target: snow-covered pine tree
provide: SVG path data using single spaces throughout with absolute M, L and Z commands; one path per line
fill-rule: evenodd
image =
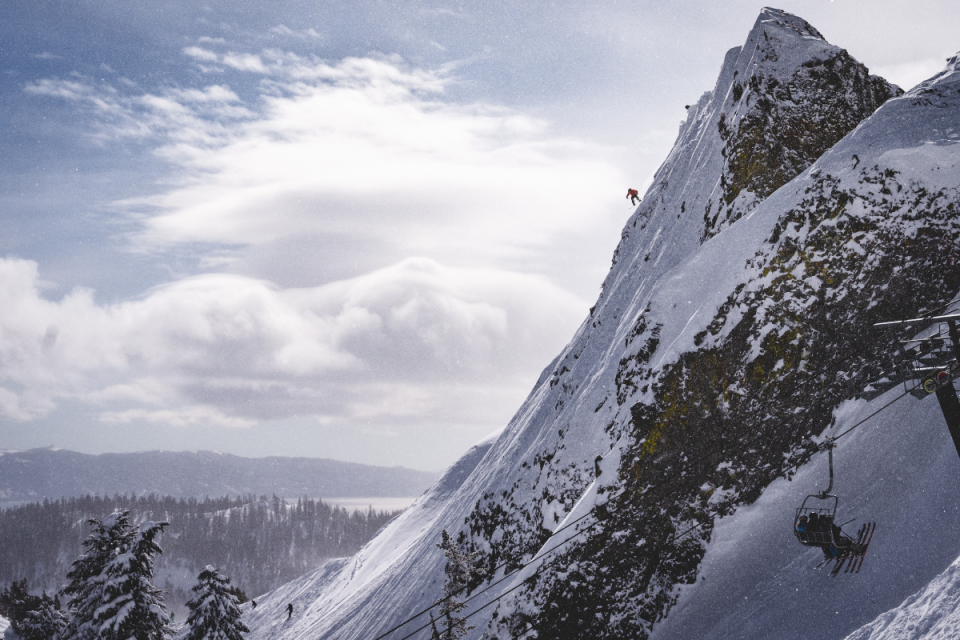
M 117 554 L 120 548 L 130 544 L 134 535 L 130 525 L 128 511 L 117 511 L 100 520 L 90 519 L 87 523 L 94 528 L 84 542 L 85 552 L 75 561 L 67 575 L 69 582 L 62 592 L 68 599 L 69 620 L 62 634 L 62 640 L 95 640 L 98 636 L 98 631 L 94 624 L 94 615 L 103 602 L 103 578 L 106 567 Z
M 451 537 L 446 530 L 442 530 L 442 542 L 438 545 L 448 560 L 445 568 L 446 580 L 443 587 L 443 597 L 438 602 L 442 630 L 438 631 L 436 625 L 433 625 L 434 640 L 457 640 L 474 627 L 466 625 L 466 618 L 456 615 L 467 606 L 462 602 L 461 596 L 472 576 L 477 572 L 476 563 L 479 552 L 465 553 Z
M 41 596 L 31 595 L 28 590 L 27 580 L 24 578 L 18 582 L 14 581 L 9 588 L 0 588 L 0 614 L 8 619 L 15 637 L 25 640 L 32 640 L 37 637 L 46 640 L 53 637 L 52 635 L 26 635 L 24 630 L 28 628 L 28 620 L 31 615 L 46 605 L 52 605 L 53 601 L 45 593 Z M 59 601 L 56 606 L 59 610 Z
M 67 617 L 60 608 L 59 600 L 50 598 L 44 593 L 39 606 L 28 613 L 21 623 L 16 633 L 21 640 L 59 640 L 67 625 Z
M 101 575 L 103 601 L 93 616 L 93 624 L 99 630 L 98 640 L 162 640 L 169 637 L 169 616 L 164 605 L 161 590 L 152 585 L 154 557 L 162 551 L 155 539 L 169 523 L 146 522 L 142 524 L 132 537 L 131 542 L 120 547 L 116 556 L 111 559 Z
M 19 630 L 19 626 L 29 612 L 39 606 L 41 599 L 37 596 L 29 595 L 26 577 L 19 581 L 14 581 L 9 588 L 0 588 L 0 614 L 8 619 L 15 633 Z
M 198 576 L 198 582 L 192 589 L 194 596 L 187 603 L 190 613 L 187 620 L 186 633 L 181 636 L 181 640 L 242 640 L 242 633 L 250 631 L 242 621 L 238 599 L 229 583 L 230 579 L 220 575 L 212 565 L 207 565 Z

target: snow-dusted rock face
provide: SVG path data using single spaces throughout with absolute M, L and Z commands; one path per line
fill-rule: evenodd
M 890 101 L 805 171 L 660 279 L 626 336 L 615 383 L 616 409 L 609 409 L 611 431 L 626 435 L 616 493 L 607 507 L 612 516 L 567 554 L 561 564 L 578 568 L 575 574 L 546 572 L 509 613 L 501 613 L 497 632 L 516 634 L 524 625 L 544 637 L 558 637 L 565 625 L 583 637 L 641 637 L 669 612 L 682 584 L 694 582 L 716 518 L 754 501 L 775 478 L 789 476 L 811 456 L 800 439 L 821 433 L 833 420 L 833 411 L 850 393 L 847 382 L 874 376 L 885 363 L 886 337 L 871 330 L 873 322 L 931 311 L 949 301 L 960 288 L 960 273 L 952 267 L 960 251 L 954 240 L 960 232 L 960 147 L 953 143 L 960 120 L 960 98 L 954 61 L 946 74 Z M 676 637 L 707 637 L 697 633 Z
M 624 236 L 636 236 L 631 243 L 623 243 L 613 258 L 639 249 L 642 260 L 671 268 L 692 249 L 754 208 L 758 203 L 801 172 L 889 98 L 902 93 L 899 88 L 873 75 L 844 50 L 825 41 L 815 28 L 796 16 L 770 8 L 762 11 L 743 46 L 731 49 L 726 55 L 716 85 L 689 108 L 675 146 L 657 174 L 636 215 L 625 228 Z M 638 226 L 652 231 L 637 235 Z
M 733 82 L 717 116 L 717 124 L 723 142 L 724 170 L 720 177 L 720 198 L 708 200 L 704 216 L 703 238 L 708 238 L 738 219 L 760 201 L 791 180 L 887 100 L 903 92 L 878 77 L 869 75 L 866 68 L 843 50 L 828 44 L 817 30 L 803 20 L 785 13 L 767 9 L 762 14 L 733 65 Z
M 672 622 L 671 609 L 681 596 L 696 601 L 702 562 L 716 525 L 808 462 L 813 452 L 800 446 L 801 437 L 819 434 L 835 419 L 834 409 L 849 396 L 847 383 L 879 371 L 885 346 L 869 328 L 873 321 L 929 311 L 960 290 L 960 274 L 948 265 L 960 251 L 942 239 L 958 237 L 959 180 L 952 126 L 960 120 L 960 94 L 949 93 L 958 75 L 953 67 L 935 82 L 888 102 L 839 143 L 834 142 L 896 89 L 874 78 L 800 19 L 769 8 L 761 14 L 743 49 L 728 53 L 717 87 L 692 108 L 674 149 L 626 228 L 599 301 L 570 344 L 546 370 L 515 418 L 495 439 L 481 444 L 356 557 L 271 593 L 249 617 L 252 638 L 373 638 L 440 597 L 444 561 L 436 545 L 444 528 L 480 555 L 488 574 L 474 585 L 479 590 L 580 530 L 563 548 L 471 600 L 471 638 L 643 638 Z M 824 105 L 824 85 L 846 95 L 834 119 Z M 297 613 L 290 621 L 280 620 L 281 609 L 293 599 Z M 429 619 L 423 619 L 388 636 L 398 640 Z M 783 132 L 802 125 L 803 134 L 789 140 Z M 674 637 L 707 637 L 712 630 L 706 623 L 701 632 Z M 589 516 L 557 536 L 551 533 L 583 516 Z M 812 165 L 817 147 L 830 150 Z
M 806 403 L 832 413 L 834 435 L 868 417 L 902 392 L 899 387 L 871 402 L 843 400 L 842 382 L 861 373 L 865 379 L 888 347 L 889 336 L 869 330 L 870 323 L 931 310 L 957 296 L 960 184 L 960 58 L 954 57 L 941 74 L 888 102 L 799 177 L 765 201 L 754 212 L 704 246 L 723 247 L 726 240 L 755 226 L 773 228 L 771 249 L 750 260 L 755 273 L 747 279 L 730 313 L 759 291 L 755 314 L 763 318 L 747 327 L 768 323 L 769 336 L 792 339 L 811 356 L 789 373 L 789 354 L 760 396 L 759 415 L 747 423 L 768 432 L 749 440 L 749 449 L 798 436 L 813 412 L 798 405 Z M 840 441 L 836 491 L 841 497 L 842 519 L 875 520 L 878 528 L 862 573 L 833 580 L 812 569 L 819 554 L 796 545 L 789 533 L 793 511 L 805 494 L 821 490 L 827 481 L 824 456 L 798 469 L 794 483 L 781 478 L 766 486 L 759 500 L 731 517 L 717 519 L 699 571 L 699 581 L 673 590 L 678 599 L 667 618 L 654 627 L 654 640 L 697 638 L 842 638 L 927 584 L 960 554 L 960 511 L 956 501 L 960 464 L 936 402 L 906 397 Z M 740 474 L 758 475 L 805 459 L 800 450 L 784 450 L 786 461 L 756 460 L 753 469 L 740 470 L 724 488 L 743 491 Z M 798 403 L 777 397 L 791 388 L 799 397 Z M 716 339 L 709 330 L 703 344 Z M 761 353 L 776 346 L 761 345 Z

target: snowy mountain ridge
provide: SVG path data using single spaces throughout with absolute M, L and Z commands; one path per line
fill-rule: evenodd
M 811 637 L 802 605 L 772 614 L 749 597 L 805 581 L 803 604 L 822 606 L 823 588 L 810 588 L 809 557 L 789 534 L 794 494 L 809 491 L 818 459 L 802 439 L 857 421 L 882 403 L 850 399 L 849 383 L 880 372 L 885 346 L 870 329 L 871 322 L 921 313 L 949 302 L 960 288 L 959 274 L 942 267 L 958 258 L 958 247 L 940 240 L 959 237 L 960 179 L 951 123 L 959 121 L 960 95 L 950 93 L 959 75 L 955 67 L 906 94 L 876 78 L 796 16 L 766 8 L 742 47 L 727 54 L 717 86 L 693 107 L 673 149 L 626 228 L 597 306 L 500 435 L 468 452 L 439 482 L 352 559 L 331 564 L 266 596 L 247 617 L 253 638 L 373 638 L 439 598 L 444 561 L 435 545 L 445 528 L 480 557 L 487 574 L 474 587 L 486 587 L 568 538 L 569 544 L 471 600 L 471 638 Z M 887 589 L 869 606 L 813 630 L 813 637 L 841 637 L 896 603 L 939 572 L 949 544 L 932 553 L 921 543 L 931 561 L 916 562 L 918 576 Z M 942 424 L 908 433 L 935 465 L 910 465 L 919 485 L 933 489 L 956 454 L 942 455 Z M 895 429 L 881 438 L 851 435 L 838 453 L 857 453 L 860 444 L 908 437 Z M 897 499 L 903 513 L 914 517 L 931 502 Z M 738 568 L 746 565 L 765 578 L 739 581 Z M 290 601 L 299 613 L 288 622 L 278 613 Z M 871 486 L 850 482 L 865 502 Z M 758 622 L 737 628 L 737 611 Z M 723 597 L 746 592 L 748 606 Z M 877 464 L 877 450 L 862 450 L 863 458 Z M 718 621 L 718 602 L 731 614 Z M 551 533 L 589 515 L 556 537 Z M 416 626 L 388 635 L 399 640 Z M 764 553 L 749 554 L 755 541 Z
M 330 497 L 406 497 L 418 495 L 436 479 L 438 474 L 401 468 L 388 468 L 322 459 L 270 457 L 266 458 L 246 458 L 209 451 L 189 452 L 147 452 L 92 455 L 57 449 L 35 449 L 26 451 L 0 451 L 0 502 L 18 503 L 85 495 L 150 494 L 184 497 L 259 495 Z

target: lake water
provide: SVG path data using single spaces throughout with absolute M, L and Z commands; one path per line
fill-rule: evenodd
M 325 498 L 320 498 L 324 503 L 343 508 L 351 511 L 360 510 L 366 511 L 370 507 L 377 511 L 396 511 L 403 510 L 410 506 L 416 499 L 416 497 L 411 497 L 391 498 L 387 497 L 351 498 Z

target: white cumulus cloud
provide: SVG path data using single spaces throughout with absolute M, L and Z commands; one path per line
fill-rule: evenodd
M 318 422 L 351 428 L 355 421 L 397 426 L 405 420 L 436 420 L 438 415 L 462 424 L 510 413 L 539 371 L 580 321 L 582 302 L 540 277 L 488 270 L 451 268 L 417 257 L 358 278 L 310 288 L 282 289 L 266 281 L 220 273 L 187 278 L 152 290 L 138 300 L 99 306 L 88 291 L 78 290 L 56 302 L 42 298 L 36 263 L 14 259 L 0 259 L 0 306 L 8 311 L 0 317 L 0 414 L 18 421 L 45 415 L 65 399 L 85 404 L 109 423 L 244 427 L 266 420 L 312 415 Z
M 97 304 L 91 291 L 78 290 L 55 302 L 40 295 L 36 264 L 12 259 L 0 261 L 0 308 L 17 310 L 0 318 L 0 413 L 17 421 L 47 416 L 66 403 L 87 408 L 105 424 L 147 428 L 161 423 L 185 429 L 243 427 L 270 421 L 305 420 L 322 427 L 396 433 L 405 428 L 465 428 L 480 433 L 504 426 L 543 369 L 570 338 L 589 306 L 582 289 L 563 284 L 563 277 L 583 278 L 590 296 L 597 289 L 625 215 L 624 182 L 610 149 L 553 133 L 546 120 L 485 103 L 459 103 L 446 94 L 456 79 L 441 70 L 417 69 L 394 57 L 347 58 L 333 63 L 273 49 L 252 53 L 220 52 L 194 45 L 182 51 L 196 65 L 214 64 L 226 70 L 214 85 L 166 88 L 146 93 L 81 76 L 30 82 L 27 93 L 70 102 L 94 117 L 91 134 L 106 146 L 128 139 L 151 145 L 173 170 L 150 194 L 112 204 L 133 232 L 126 236 L 130 250 L 194 256 L 197 276 L 178 278 L 123 303 Z M 602 259 L 580 264 L 583 248 L 602 247 Z M 244 91 L 230 85 L 239 73 L 247 80 Z M 251 78 L 260 96 L 250 99 Z

